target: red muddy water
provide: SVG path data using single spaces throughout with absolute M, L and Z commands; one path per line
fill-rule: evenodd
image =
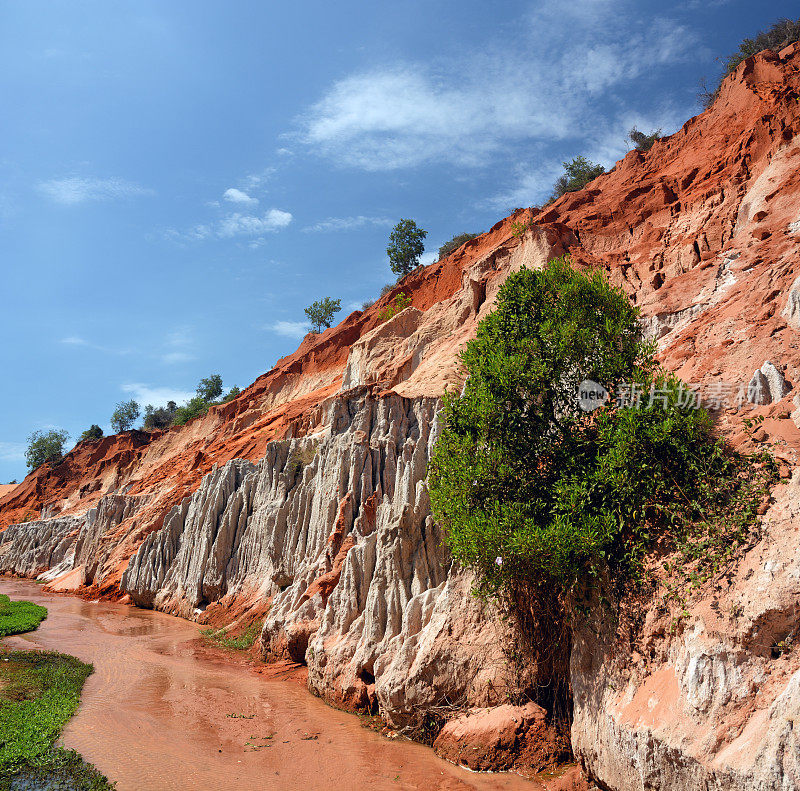
M 378 789 L 435 791 L 506 790 L 536 791 L 542 787 L 512 774 L 475 774 L 440 760 L 429 748 L 404 740 L 390 740 L 361 726 L 357 717 L 331 709 L 296 683 L 264 679 L 245 667 L 215 663 L 196 655 L 191 647 L 200 632 L 196 624 L 155 612 L 113 603 L 92 603 L 73 597 L 48 594 L 33 582 L 4 579 L 0 581 L 0 592 L 48 607 L 48 617 L 35 632 L 4 639 L 3 644 L 12 648 L 57 650 L 94 664 L 95 671 L 84 687 L 81 706 L 63 732 L 63 744 L 78 751 L 116 783 L 119 791 L 207 791 L 211 789 L 310 791 Z

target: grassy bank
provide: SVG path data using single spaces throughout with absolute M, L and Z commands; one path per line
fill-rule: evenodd
M 5 651 L 0 648 L 0 791 L 20 788 L 29 791 L 105 791 L 115 787 L 77 753 L 53 746 L 63 727 L 78 707 L 83 684 L 93 670 L 92 666 L 81 662 L 74 657 L 53 652 L 31 651 Z M 4 635 L 34 630 L 46 615 L 46 609 L 27 602 L 12 602 L 5 596 L 1 596 L 0 608 L 0 634 Z
M 47 609 L 27 601 L 11 601 L 8 596 L 0 594 L 0 637 L 32 631 L 47 617 Z

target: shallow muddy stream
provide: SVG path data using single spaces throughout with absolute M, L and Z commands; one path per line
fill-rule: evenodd
M 3 639 L 3 644 L 13 648 L 57 650 L 94 664 L 95 671 L 85 684 L 80 708 L 63 733 L 63 745 L 78 751 L 116 783 L 119 791 L 269 790 L 292 791 L 386 789 L 418 789 L 426 791 L 513 790 L 536 791 L 541 786 L 510 774 L 474 774 L 438 759 L 430 749 L 404 740 L 390 740 L 361 726 L 358 718 L 327 707 L 296 682 L 264 679 L 246 667 L 220 664 L 198 656 L 192 647 L 199 634 L 198 625 L 160 613 L 112 603 L 92 603 L 77 598 L 44 593 L 35 583 L 0 578 L 0 592 L 48 607 L 48 617 L 35 632 Z

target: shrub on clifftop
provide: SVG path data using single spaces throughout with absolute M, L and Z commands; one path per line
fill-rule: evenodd
M 605 168 L 600 164 L 592 162 L 581 155 L 568 162 L 564 162 L 565 173 L 556 180 L 551 200 L 555 200 L 570 192 L 580 190 L 597 177 L 605 172 Z
M 138 403 L 134 400 L 130 400 L 126 402 L 121 402 L 117 404 L 110 421 L 115 433 L 123 432 L 132 429 L 135 422 L 139 418 L 140 411 Z
M 96 424 L 92 424 L 91 426 L 80 435 L 79 441 L 92 440 L 97 440 L 103 438 L 103 431 L 101 427 Z
M 65 443 L 70 435 L 64 430 L 53 429 L 48 431 L 34 431 L 28 438 L 28 446 L 25 453 L 27 467 L 32 470 L 37 468 L 47 461 L 59 461 L 63 456 Z
M 313 327 L 313 331 L 319 333 L 323 327 L 330 328 L 334 315 L 341 310 L 340 303 L 340 299 L 333 299 L 329 297 L 325 297 L 315 302 L 303 310 Z

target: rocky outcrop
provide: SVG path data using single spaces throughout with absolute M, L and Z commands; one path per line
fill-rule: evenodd
M 502 700 L 508 684 L 502 654 L 502 629 L 469 594 L 470 582 L 464 575 L 448 575 L 451 562 L 430 512 L 425 482 L 428 461 L 436 436 L 437 399 L 376 398 L 366 387 L 331 402 L 328 434 L 269 444 L 264 460 L 255 465 L 235 460 L 209 473 L 196 493 L 169 512 L 161 529 L 147 537 L 127 567 L 121 586 L 137 603 L 189 616 L 226 597 L 272 601 L 262 636 L 263 651 L 270 656 L 285 656 L 308 664 L 310 688 L 345 708 L 380 710 L 390 721 L 403 726 L 430 706 L 446 700 L 485 705 Z
M 441 730 L 434 743 L 434 749 L 441 757 L 475 771 L 490 770 L 498 766 L 512 767 L 530 776 L 557 765 L 570 757 L 568 746 L 561 740 L 545 710 L 534 703 L 528 703 L 523 706 L 503 705 L 489 709 L 479 709 L 449 721 Z
M 778 488 L 775 503 L 766 516 L 762 537 L 736 570 L 711 589 L 690 602 L 687 618 L 676 626 L 666 605 L 653 604 L 633 647 L 619 641 L 614 632 L 613 619 L 598 608 L 593 621 L 582 624 L 575 634 L 571 673 L 574 695 L 573 748 L 590 776 L 612 789 L 681 789 L 685 791 L 788 791 L 800 786 L 800 758 L 794 725 L 800 716 L 800 656 L 797 651 L 800 560 L 797 547 L 800 518 L 800 470 L 787 485 Z
M 765 361 L 761 368 L 756 370 L 748 385 L 747 396 L 749 401 L 757 405 L 765 405 L 780 401 L 792 388 L 778 369 L 769 361 Z
M 25 576 L 33 577 L 61 564 L 73 548 L 83 520 L 73 517 L 64 517 L 55 519 L 34 521 L 13 525 L 0 534 L 0 573 L 14 573 Z

